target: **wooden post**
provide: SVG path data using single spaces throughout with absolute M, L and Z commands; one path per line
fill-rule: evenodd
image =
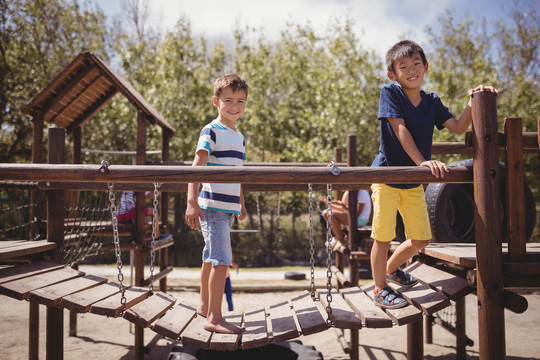
M 39 303 L 30 300 L 29 305 L 29 359 L 36 360 L 39 358 Z M 43 130 L 44 122 L 43 111 L 39 111 L 32 119 L 34 124 L 33 129 L 32 159 L 32 163 L 42 163 L 43 141 Z M 39 213 L 39 209 L 43 209 L 43 206 L 40 207 L 38 203 L 39 199 L 38 192 L 37 190 L 30 190 L 30 204 L 37 204 L 36 207 L 30 205 L 30 219 L 37 217 L 42 220 L 42 214 Z M 30 230 L 30 238 L 34 238 L 38 234 L 39 230 L 36 223 L 32 223 Z
M 29 303 L 29 360 L 39 360 L 39 303 L 32 299 Z
M 136 192 L 136 217 L 137 239 L 138 248 L 134 251 L 135 281 L 135 286 L 142 286 L 144 281 L 144 261 L 145 255 L 144 251 L 145 239 L 145 214 L 146 198 L 144 192 Z M 145 114 L 139 109 L 137 119 L 137 134 L 136 165 L 146 165 L 146 160 L 147 120 Z M 137 360 L 144 360 L 144 329 L 136 324 L 135 329 L 135 355 Z
M 65 192 L 62 190 L 52 190 L 47 192 L 47 239 L 48 241 L 57 243 L 57 248 L 54 253 L 54 262 L 63 263 L 64 249 L 63 250 L 64 230 L 64 212 Z M 64 164 L 65 148 L 65 130 L 62 128 L 49 128 L 49 142 L 48 159 L 49 164 Z
M 345 262 L 343 253 L 338 251 L 335 251 L 336 266 L 342 274 L 343 272 L 344 274 L 344 266 Z M 335 148 L 334 151 L 334 163 L 338 163 L 342 162 L 343 149 L 341 148 Z M 342 196 L 342 192 L 340 191 L 336 191 L 336 195 L 334 199 L 337 200 L 341 200 Z M 338 288 L 339 288 L 343 287 L 342 286 L 338 281 Z
M 358 220 L 357 216 L 358 190 L 350 190 L 348 199 L 349 217 L 349 247 L 351 251 L 358 251 Z M 357 166 L 356 151 L 356 135 L 348 135 L 347 152 L 348 155 L 347 160 L 347 166 L 352 167 Z M 359 260 L 350 260 L 350 281 L 352 286 L 358 286 L 359 278 Z
M 407 324 L 407 360 L 423 360 L 423 324 L 421 320 Z
M 337 163 L 341 163 L 343 158 L 343 148 L 335 148 L 334 151 L 334 162 Z M 341 190 L 338 190 L 337 189 L 335 198 L 341 200 L 343 193 Z
M 513 261 L 524 261 L 526 254 L 526 236 L 525 213 L 524 177 L 523 158 L 523 143 L 522 118 L 506 118 L 504 125 L 506 140 L 507 188 L 507 223 L 508 245 L 509 258 Z
M 162 232 L 166 234 L 170 233 L 169 232 L 168 225 L 168 217 L 169 215 L 168 210 L 169 198 L 169 194 L 165 192 L 161 192 L 161 200 L 160 217 L 163 225 Z M 162 163 L 169 161 L 170 157 L 170 140 L 172 133 L 163 127 L 162 132 Z M 159 250 L 159 260 L 160 270 L 164 270 L 168 265 L 168 247 Z M 167 277 L 163 277 L 165 278 L 160 279 L 159 287 L 161 292 L 166 292 L 167 288 Z
M 358 250 L 358 225 L 357 212 L 358 190 L 349 190 L 348 204 L 349 212 L 348 220 L 349 224 L 349 248 L 352 252 Z M 357 166 L 356 147 L 356 135 L 349 135 L 347 139 L 347 166 L 352 167 Z M 350 360 L 356 360 L 359 358 L 359 330 L 355 329 L 350 329 L 351 339 L 351 347 Z M 351 286 L 358 286 L 359 278 L 359 260 L 349 258 L 350 276 L 350 280 Z
M 54 260 L 59 263 L 63 263 L 64 248 L 63 250 L 64 230 L 64 190 L 52 190 L 47 192 L 47 237 L 48 241 L 57 242 L 57 248 L 54 254 Z M 48 306 L 46 316 L 46 358 L 52 360 L 63 359 L 63 309 Z M 61 128 L 49 128 L 49 150 L 48 152 L 49 164 L 60 164 L 64 163 L 65 149 L 65 129 Z
M 427 315 L 424 317 L 425 331 L 425 343 L 430 344 L 434 343 L 433 342 L 433 324 L 434 316 L 432 315 Z
M 32 159 L 32 163 L 42 163 L 43 143 L 43 130 L 44 122 L 43 111 L 38 111 L 36 115 L 34 115 L 33 120 L 34 125 L 33 128 Z M 40 201 L 37 190 L 30 190 L 30 204 L 37 204 L 37 208 L 33 206 L 30 207 L 30 218 L 32 219 L 36 217 L 41 220 L 43 220 L 45 215 L 39 210 L 45 208 L 44 204 L 39 204 L 38 201 Z M 39 230 L 36 223 L 32 223 L 30 230 L 30 238 L 34 238 L 38 234 Z
M 502 248 L 500 226 L 501 220 L 499 212 L 501 208 L 498 155 L 498 139 L 496 99 L 496 95 L 490 92 L 485 91 L 472 94 L 473 142 L 473 166 L 474 194 L 476 207 L 475 220 L 477 279 L 479 350 L 481 360 L 506 359 L 503 296 Z
M 72 136 L 73 140 L 72 159 L 72 164 L 82 164 L 82 130 L 81 126 L 78 126 L 73 129 Z M 77 334 L 77 312 L 74 310 L 69 310 L 69 330 L 68 332 L 69 336 L 75 337 Z M 77 192 L 76 196 L 74 198 L 78 200 L 81 192 Z M 72 269 L 78 270 L 78 264 L 74 264 Z M 73 190 L 72 193 L 76 193 Z
M 72 137 L 73 138 L 72 161 L 73 164 L 82 164 L 82 128 L 80 126 L 73 128 L 73 132 Z
M 465 297 L 461 297 L 455 300 L 456 304 L 456 323 L 455 327 L 456 345 L 456 360 L 464 360 L 467 358 L 466 353 L 466 306 Z

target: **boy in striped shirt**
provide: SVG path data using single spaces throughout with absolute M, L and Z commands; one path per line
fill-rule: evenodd
M 200 301 L 197 311 L 199 315 L 206 317 L 205 330 L 222 333 L 242 333 L 244 329 L 227 322 L 223 317 L 221 309 L 227 270 L 231 263 L 232 257 L 230 231 L 234 216 L 241 220 L 245 219 L 247 215 L 240 184 L 203 183 L 202 188 L 199 194 L 199 183 L 190 183 L 188 187 L 188 197 L 185 221 L 193 229 L 202 229 L 205 245 L 202 254 Z M 215 80 L 213 102 L 218 111 L 218 117 L 202 129 L 196 151 L 193 166 L 242 166 L 246 158 L 244 137 L 235 127 L 237 120 L 244 114 L 248 91 L 248 84 L 236 74 L 227 74 Z

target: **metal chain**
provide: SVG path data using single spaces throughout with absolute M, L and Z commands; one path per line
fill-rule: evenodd
M 259 225 L 260 235 L 261 233 L 261 239 L 263 239 L 263 223 L 261 214 L 260 199 L 260 193 L 257 192 L 256 195 L 256 206 Z
M 314 237 L 313 214 L 313 189 L 312 184 L 308 184 L 309 213 L 309 241 L 310 247 L 309 251 L 310 257 L 310 280 L 311 298 L 313 299 L 316 297 L 315 292 L 315 285 L 314 280 L 315 276 L 314 263 Z
M 281 231 L 281 221 L 280 217 L 281 207 L 281 199 L 282 193 L 280 192 L 278 192 L 277 212 L 276 220 L 277 226 L 277 239 L 278 247 L 280 247 L 282 242 Z
M 150 280 L 149 287 L 150 293 L 153 293 L 154 271 L 155 265 L 155 253 L 157 230 L 159 225 L 158 212 L 158 203 L 159 205 L 158 196 L 159 192 L 158 191 L 160 184 L 154 182 L 154 189 L 153 196 L 154 194 L 153 205 L 152 233 L 151 253 L 150 260 L 150 275 L 149 282 Z
M 123 264 L 121 258 L 121 251 L 120 246 L 118 226 L 117 211 L 115 200 L 114 185 L 113 183 L 108 183 L 109 195 L 110 207 L 112 222 L 114 244 L 115 246 L 115 253 L 117 261 L 118 276 L 117 276 L 119 283 L 119 289 L 121 293 L 121 298 L 122 312 L 124 312 L 126 308 L 126 304 L 127 300 L 125 294 L 126 289 L 123 283 L 124 277 L 122 271 Z
M 332 225 L 332 184 L 327 184 L 327 215 L 328 219 L 327 224 L 327 232 L 326 236 L 327 254 L 328 254 L 327 261 L 327 293 L 326 297 L 327 301 L 326 311 L 328 315 L 327 322 L 329 327 L 333 325 L 331 318 L 332 310 L 331 306 L 332 298 L 331 290 L 332 290 L 332 247 L 331 243 L 332 237 L 331 231 Z

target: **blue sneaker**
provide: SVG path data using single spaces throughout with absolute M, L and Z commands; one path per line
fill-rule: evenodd
M 397 294 L 390 287 L 386 287 L 377 293 L 374 297 L 374 301 L 375 305 L 385 309 L 395 309 L 403 307 L 408 305 L 407 301 L 402 297 Z
M 417 284 L 418 282 L 416 278 L 404 271 L 399 268 L 392 274 L 386 276 L 387 281 L 390 282 L 400 285 L 404 287 L 411 287 Z

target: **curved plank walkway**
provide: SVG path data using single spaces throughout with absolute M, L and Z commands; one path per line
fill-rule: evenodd
M 204 319 L 196 314 L 196 306 L 183 301 L 163 292 L 150 293 L 147 288 L 133 287 L 125 289 L 126 309 L 121 306 L 121 295 L 117 283 L 49 262 L 35 262 L 0 269 L 0 294 L 20 300 L 34 301 L 44 305 L 63 308 L 81 313 L 88 312 L 104 316 L 121 317 L 143 328 L 149 328 L 161 335 L 191 346 L 221 350 L 248 349 L 328 330 L 328 316 L 335 327 L 352 329 L 388 327 L 420 321 L 424 314 L 432 314 L 450 305 L 450 300 L 464 296 L 473 290 L 467 284 L 466 280 L 418 262 L 409 266 L 408 270 L 421 281 L 412 288 L 394 288 L 406 298 L 410 305 L 400 309 L 384 310 L 376 306 L 371 299 L 373 285 L 332 290 L 331 312 L 327 314 L 327 289 L 318 290 L 320 300 L 311 298 L 310 292 L 305 291 L 287 301 L 251 309 L 242 313 L 237 312 L 225 315 L 228 321 L 246 326 L 246 331 L 240 335 L 232 335 L 212 333 L 203 329 Z

